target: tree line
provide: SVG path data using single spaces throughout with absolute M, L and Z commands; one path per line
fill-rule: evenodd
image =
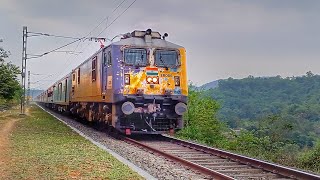
M 189 88 L 188 111 L 184 114 L 185 124 L 185 128 L 177 133 L 177 137 L 194 140 L 202 143 L 256 158 L 305 169 L 320 173 L 320 141 L 315 125 L 319 122 L 315 116 L 300 115 L 297 111 L 289 111 L 293 114 L 286 114 L 288 107 L 292 104 L 284 102 L 311 102 L 317 98 L 310 95 L 303 95 L 305 99 L 299 96 L 299 100 L 295 99 L 288 94 L 282 100 L 276 101 L 281 104 L 275 111 L 270 104 L 274 99 L 279 99 L 271 96 L 277 95 L 281 96 L 279 91 L 289 91 L 289 89 L 284 89 L 280 90 L 283 85 L 281 81 L 299 81 L 298 86 L 303 86 L 299 83 L 309 84 L 303 80 L 310 79 L 314 80 L 319 76 L 314 75 L 304 77 L 285 79 L 279 77 L 267 78 L 256 78 L 250 77 L 240 80 L 229 79 L 219 83 L 219 87 L 213 90 L 201 90 L 191 85 Z M 290 92 L 297 93 L 295 91 L 303 87 L 297 87 Z M 258 92 L 254 92 L 254 88 L 260 88 Z M 255 99 L 260 92 L 259 101 Z M 285 115 L 290 115 L 292 119 L 288 119 Z M 312 88 L 308 92 L 316 92 Z M 268 92 L 274 92 L 267 97 Z M 299 107 L 305 105 L 305 103 L 301 103 Z M 268 90 L 268 88 L 273 88 L 273 90 Z M 267 82 L 270 80 L 275 82 Z M 267 102 L 262 101 L 267 99 Z
M 21 88 L 17 79 L 17 77 L 20 73 L 19 67 L 15 65 L 10 62 L 6 61 L 9 57 L 9 52 L 4 50 L 1 46 L 0 48 L 0 110 L 6 109 L 7 108 L 15 104 L 18 99 L 20 99 L 21 95 Z
M 291 77 L 283 78 L 279 76 L 265 78 L 249 76 L 243 79 L 234 79 L 230 78 L 225 80 L 221 80 L 218 87 L 209 91 L 209 95 L 219 102 L 222 107 L 218 114 L 218 118 L 226 123 L 232 128 L 238 129 L 242 128 L 250 130 L 257 130 L 262 126 L 269 124 L 271 126 L 259 133 L 274 133 L 278 127 L 278 133 L 283 133 L 282 137 L 289 141 L 292 141 L 298 144 L 300 148 L 307 146 L 312 147 L 320 135 L 320 75 L 315 75 L 309 71 L 304 76 L 298 77 Z

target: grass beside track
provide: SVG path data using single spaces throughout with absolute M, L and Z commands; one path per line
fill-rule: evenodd
M 36 106 L 32 106 L 29 110 L 29 115 L 24 118 L 17 121 L 14 129 L 10 138 L 11 145 L 10 150 L 11 155 L 9 165 L 9 178 L 16 179 L 142 179 L 139 175 L 117 160 L 112 156 L 94 145 L 90 142 L 79 135 L 62 123 Z

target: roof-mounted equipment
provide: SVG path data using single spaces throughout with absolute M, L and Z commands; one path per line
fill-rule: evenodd
M 161 36 L 159 32 L 155 32 L 150 29 L 149 29 L 145 31 L 140 31 L 136 30 L 131 33 L 131 36 L 134 37 L 138 37 L 143 38 L 147 35 L 150 35 L 152 39 L 161 39 Z

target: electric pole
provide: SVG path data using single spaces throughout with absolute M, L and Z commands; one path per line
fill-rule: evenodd
M 27 105 L 29 105 L 30 101 L 30 71 L 28 71 L 28 83 L 27 96 Z
M 25 107 L 26 103 L 29 104 L 30 90 L 30 70 L 28 73 L 28 86 L 27 95 L 26 92 L 26 79 L 27 73 L 26 75 L 27 69 L 27 59 L 31 59 L 43 57 L 43 56 L 53 52 L 57 52 L 57 50 L 61 49 L 69 45 L 74 43 L 89 38 L 83 37 L 79 38 L 63 36 L 55 35 L 51 35 L 46 33 L 32 32 L 28 32 L 27 30 L 27 26 L 23 26 L 22 50 L 22 56 L 21 77 L 21 86 L 23 90 L 21 97 L 20 107 L 21 111 L 20 114 L 23 115 L 25 114 Z M 50 36 L 58 38 L 61 38 L 76 39 L 76 40 L 57 48 L 39 55 L 29 55 L 32 57 L 27 58 L 27 38 L 30 37 L 34 37 L 36 36 Z M 90 40 L 95 40 L 96 42 L 99 41 L 101 45 L 101 48 L 104 47 L 102 41 L 106 41 L 106 38 L 91 37 Z M 3 41 L 1 40 L 0 40 L 1 43 Z
M 23 28 L 23 33 L 22 46 L 23 44 L 22 51 L 22 59 L 21 76 L 21 85 L 23 88 L 23 93 L 21 97 L 21 114 L 24 115 L 25 113 L 25 103 L 26 83 L 26 71 L 27 67 L 26 66 L 27 54 L 26 49 L 27 51 L 27 28 L 25 25 Z

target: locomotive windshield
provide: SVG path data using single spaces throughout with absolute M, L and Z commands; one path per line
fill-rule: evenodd
M 155 53 L 155 62 L 157 66 L 162 67 L 174 67 L 178 65 L 178 56 L 176 51 L 172 50 L 156 50 Z
M 142 66 L 146 66 L 147 64 L 147 51 L 144 49 L 125 49 L 124 52 L 124 57 L 125 63 L 129 65 Z

